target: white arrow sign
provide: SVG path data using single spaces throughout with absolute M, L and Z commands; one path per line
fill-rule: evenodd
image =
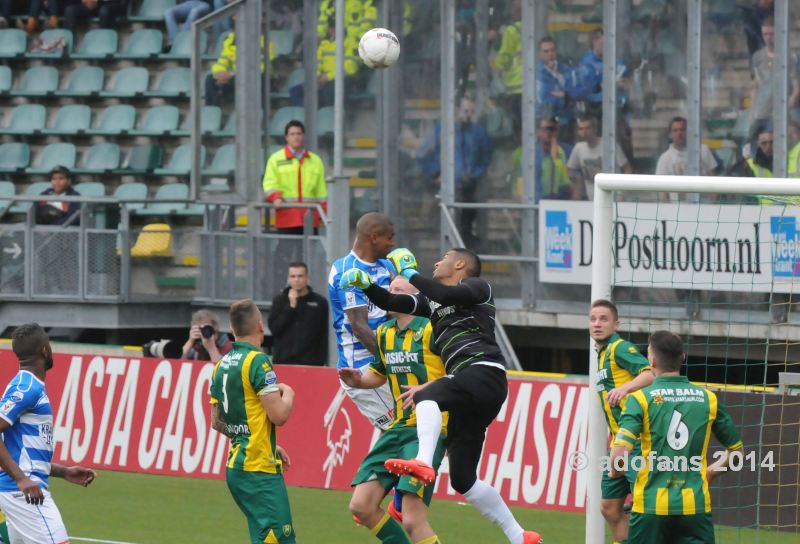
M 3 248 L 3 252 L 11 255 L 13 259 L 17 259 L 22 253 L 22 248 L 15 241 L 12 247 L 7 247 Z

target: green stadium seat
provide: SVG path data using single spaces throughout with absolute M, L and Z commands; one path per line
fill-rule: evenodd
M 118 104 L 107 107 L 102 113 L 96 128 L 85 130 L 86 134 L 97 135 L 116 135 L 128 133 L 132 130 L 135 125 L 136 117 L 136 111 L 133 106 L 124 104 Z
M 214 132 L 213 135 L 219 137 L 231 137 L 235 136 L 236 132 L 236 116 L 235 112 L 229 116 L 227 121 L 222 129 Z
M 163 22 L 165 11 L 176 4 L 176 0 L 143 0 L 143 1 L 137 13 L 133 15 L 128 15 L 128 20 L 132 22 Z
M 180 31 L 177 35 L 168 53 L 160 54 L 159 58 L 163 60 L 189 60 L 191 56 L 192 44 L 190 31 Z M 201 55 L 207 50 L 208 44 L 208 32 L 200 32 L 200 49 Z
M 14 183 L 10 181 L 0 181 L 0 216 L 4 215 L 8 209 L 11 205 L 12 200 L 3 199 L 3 197 L 12 197 L 16 194 L 16 189 Z
M 147 90 L 149 83 L 149 72 L 146 68 L 140 67 L 128 67 L 118 71 L 109 90 L 101 92 L 99 96 L 117 98 L 132 97 L 143 94 Z
M 163 154 L 163 149 L 161 145 L 157 144 L 142 144 L 134 147 L 130 153 L 127 160 L 118 173 L 123 174 L 149 174 L 161 166 Z
M 75 145 L 71 143 L 53 143 L 46 146 L 39 154 L 33 165 L 26 169 L 26 173 L 31 174 L 48 174 L 56 166 L 63 166 L 71 169 L 75 168 L 77 153 Z
M 83 133 L 89 129 L 91 124 L 91 109 L 89 106 L 77 104 L 70 104 L 60 108 L 57 113 L 52 127 L 42 130 L 42 134 L 63 135 L 71 135 Z
M 177 129 L 179 121 L 179 111 L 177 107 L 170 105 L 152 107 L 147 112 L 140 128 L 131 130 L 129 134 L 140 136 L 160 136 L 169 134 Z
M 55 92 L 58 88 L 59 75 L 57 69 L 52 66 L 36 66 L 28 69 L 23 76 L 19 89 L 10 91 L 12 96 L 40 96 L 49 94 Z
M 116 54 L 118 47 L 118 35 L 116 31 L 112 29 L 91 29 L 84 37 L 77 52 L 72 53 L 71 57 L 74 59 L 104 59 L 112 56 Z
M 63 38 L 66 44 L 65 48 L 63 50 L 51 52 L 28 52 L 26 55 L 27 58 L 59 58 L 65 56 L 69 56 L 72 51 L 73 45 L 73 34 L 71 30 L 65 29 L 50 29 L 42 32 L 39 38 L 43 43 L 60 38 Z
M 203 170 L 203 174 L 207 176 L 214 176 L 227 177 L 234 173 L 236 166 L 236 148 L 235 144 L 227 144 L 218 148 L 215 154 L 211 164 L 208 168 Z
M 51 183 L 48 181 L 40 181 L 29 184 L 24 193 L 25 196 L 38 196 L 47 189 L 51 187 Z M 32 206 L 32 202 L 18 202 L 9 209 L 9 213 L 15 213 L 19 214 L 26 213 L 28 209 Z
M 104 73 L 102 68 L 94 66 L 81 66 L 71 71 L 68 77 L 66 88 L 55 92 L 56 95 L 62 97 L 85 97 L 98 94 L 102 91 L 104 79 Z
M 270 123 L 269 135 L 283 137 L 285 126 L 288 122 L 294 119 L 303 122 L 305 121 L 305 112 L 303 107 L 285 107 L 277 110 L 274 115 Z
M 115 191 L 113 196 L 121 201 L 127 201 L 134 200 L 143 202 L 130 202 L 124 205 L 131 210 L 136 210 L 144 208 L 145 204 L 144 200 L 147 199 L 148 194 L 147 185 L 140 182 L 121 183 Z
M 182 144 L 176 148 L 172 155 L 168 164 L 165 168 L 157 168 L 153 173 L 160 176 L 186 176 L 190 175 L 192 155 L 192 144 Z M 201 157 L 200 161 L 201 169 L 205 166 L 206 158 L 206 150 L 205 146 L 201 146 Z
M 0 94 L 4 94 L 11 90 L 13 79 L 11 69 L 7 66 L 3 65 L 0 68 Z
M 0 146 L 0 172 L 20 172 L 30 164 L 30 149 L 27 143 L 5 143 Z
M 23 30 L 17 29 L 2 29 L 0 32 L 0 58 L 7 59 L 21 57 L 26 52 L 27 39 L 26 34 Z
M 201 122 L 202 132 L 205 134 L 220 130 L 222 113 L 220 108 L 216 106 L 203 106 L 201 110 Z M 187 136 L 190 134 L 192 126 L 192 116 L 188 114 L 181 129 L 177 131 L 173 131 L 173 135 L 180 135 Z
M 74 188 L 81 196 L 90 197 L 100 197 L 105 196 L 106 192 L 106 188 L 104 184 L 100 182 L 83 182 L 75 185 Z
M 293 87 L 304 83 L 305 73 L 304 68 L 298 68 L 290 73 L 282 90 L 270 93 L 272 97 L 278 99 L 289 99 L 289 90 Z
M 132 33 L 124 50 L 114 56 L 118 59 L 143 59 L 157 56 L 162 51 L 163 45 L 163 35 L 161 31 L 156 29 L 141 29 Z
M 294 36 L 292 30 L 270 30 L 269 33 L 270 42 L 274 44 L 274 51 L 276 57 L 292 55 L 291 54 L 294 48 Z
M 7 127 L 0 129 L 0 134 L 19 135 L 32 135 L 42 130 L 44 127 L 46 119 L 46 110 L 44 106 L 37 104 L 23 104 L 18 106 L 12 111 L 10 121 Z
M 83 160 L 80 166 L 74 170 L 76 173 L 87 174 L 100 174 L 107 173 L 119 169 L 121 152 L 118 144 L 111 143 L 102 143 L 93 145 L 84 153 Z
M 318 136 L 332 136 L 334 132 L 334 107 L 323 107 L 318 110 L 317 125 L 317 132 Z
M 168 215 L 177 212 L 186 208 L 186 203 L 166 202 L 158 202 L 165 200 L 188 200 L 189 196 L 189 189 L 188 185 L 181 183 L 169 183 L 159 187 L 154 197 L 154 201 L 143 208 L 136 211 L 137 215 Z
M 176 97 L 189 96 L 192 87 L 191 68 L 169 68 L 161 73 L 158 83 L 153 91 L 143 93 L 149 97 Z

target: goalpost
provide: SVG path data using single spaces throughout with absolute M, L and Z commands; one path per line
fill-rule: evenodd
M 786 320 L 795 286 L 800 279 L 800 205 L 800 179 L 725 178 L 721 177 L 602 174 L 596 175 L 591 234 L 591 299 L 609 298 L 619 305 L 624 337 L 636 333 L 640 341 L 656 329 L 669 329 L 683 336 L 689 353 L 685 370 L 691 380 L 718 391 L 719 400 L 728 406 L 750 456 L 741 468 L 717 479 L 711 489 L 716 532 L 734 531 L 740 542 L 757 541 L 764 531 L 775 531 L 776 537 L 796 538 L 800 531 L 799 507 L 800 491 L 800 398 L 796 384 L 800 371 L 794 346 L 800 344 L 800 320 L 795 326 Z M 590 470 L 587 479 L 586 543 L 605 543 L 606 527 L 600 511 L 600 470 Z M 608 455 L 608 430 L 599 401 L 589 403 L 588 467 L 599 467 L 602 456 Z M 597 353 L 591 348 L 589 387 L 593 393 L 597 374 Z M 665 204 L 657 196 L 664 193 L 702 195 Z M 623 191 L 624 201 L 614 199 Z

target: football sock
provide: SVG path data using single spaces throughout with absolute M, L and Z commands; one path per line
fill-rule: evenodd
M 418 542 L 414 544 L 441 544 L 440 540 L 439 540 L 437 535 L 434 535 Z
M 7 544 L 10 543 L 7 527 L 6 519 L 3 513 L 0 511 L 0 542 Z
M 511 544 L 522 544 L 524 531 L 514 517 L 510 510 L 501 497 L 497 490 L 490 485 L 478 479 L 475 483 L 464 495 L 468 502 L 474 506 L 480 513 L 502 529 Z
M 376 526 L 371 529 L 372 533 L 384 544 L 413 544 L 399 523 L 388 514 L 384 514 L 383 518 Z
M 437 403 L 431 400 L 426 400 L 416 404 L 417 433 L 419 444 L 416 458 L 421 461 L 429 465 L 432 465 L 433 458 L 438 440 L 441 432 L 442 422 L 442 414 Z

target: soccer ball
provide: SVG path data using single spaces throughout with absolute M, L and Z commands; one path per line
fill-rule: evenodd
M 394 64 L 398 59 L 400 52 L 400 44 L 395 34 L 388 30 L 383 28 L 376 28 L 368 31 L 361 38 L 359 44 L 359 54 L 364 63 L 370 68 L 385 68 Z

